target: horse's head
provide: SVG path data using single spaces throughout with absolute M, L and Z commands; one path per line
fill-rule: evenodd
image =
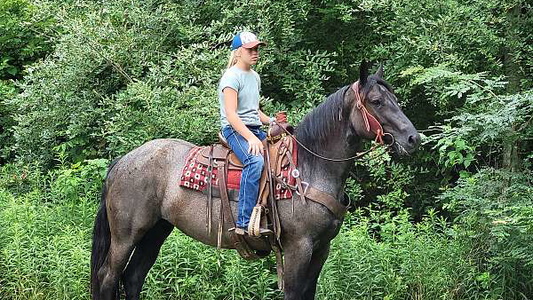
M 407 155 L 413 153 L 420 143 L 420 136 L 411 122 L 402 111 L 398 104 L 397 99 L 391 87 L 383 78 L 383 69 L 381 65 L 379 69 L 375 74 L 369 76 L 367 63 L 363 62 L 360 67 L 360 79 L 352 85 L 351 89 L 346 93 L 345 100 L 351 106 L 350 115 L 351 126 L 356 135 L 368 139 L 374 139 L 382 142 L 386 144 L 391 144 L 395 152 L 400 155 Z

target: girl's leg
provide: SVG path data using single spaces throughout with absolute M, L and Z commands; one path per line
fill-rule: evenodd
M 260 179 L 264 164 L 264 159 L 262 155 L 258 155 L 258 156 L 248 153 L 248 148 L 249 146 L 247 140 L 229 126 L 223 129 L 223 133 L 230 147 L 235 153 L 244 166 L 240 183 L 238 213 L 236 224 L 237 227 L 246 228 L 248 225 L 253 208 L 256 205 L 258 197 Z M 251 131 L 257 135 L 253 130 Z

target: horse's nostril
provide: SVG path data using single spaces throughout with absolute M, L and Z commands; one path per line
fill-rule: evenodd
M 417 134 L 413 135 L 410 135 L 408 138 L 408 143 L 411 145 L 416 145 L 418 144 L 420 140 L 420 136 Z
M 394 139 L 392 135 L 390 134 L 385 134 L 383 138 L 384 142 L 388 145 L 392 145 L 394 143 Z

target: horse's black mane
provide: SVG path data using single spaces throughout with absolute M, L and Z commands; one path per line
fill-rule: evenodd
M 345 86 L 329 96 L 326 100 L 305 116 L 302 122 L 296 127 L 296 137 L 304 145 L 314 151 L 315 151 L 319 148 L 323 149 L 329 145 L 326 145 L 329 135 L 338 133 L 342 124 L 338 117 L 341 116 L 343 120 L 346 120 L 345 112 L 343 110 L 343 103 L 345 94 L 350 86 Z

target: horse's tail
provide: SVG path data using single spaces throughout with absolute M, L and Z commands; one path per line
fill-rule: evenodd
M 93 231 L 92 245 L 91 262 L 91 287 L 92 299 L 96 300 L 100 299 L 100 283 L 98 279 L 98 272 L 104 263 L 110 246 L 111 238 L 111 234 L 107 214 L 106 205 L 107 181 L 109 173 L 118 161 L 119 161 L 120 157 L 112 162 L 108 168 L 107 174 L 102 187 L 100 206 L 96 216 Z

